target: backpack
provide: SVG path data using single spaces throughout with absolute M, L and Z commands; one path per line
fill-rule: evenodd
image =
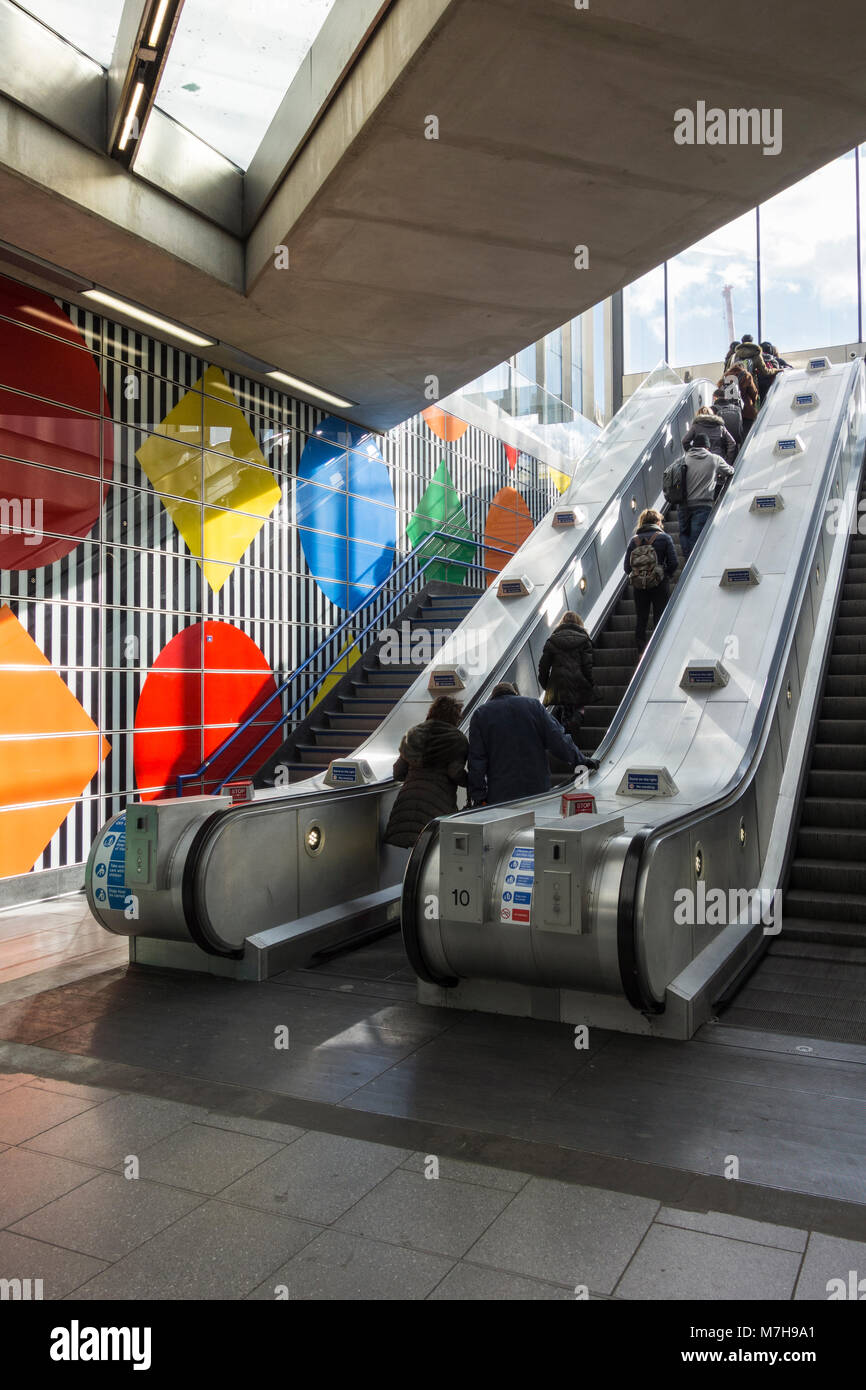
M 638 542 L 632 551 L 630 557 L 630 584 L 637 589 L 646 589 L 655 587 L 662 582 L 665 576 L 658 553 L 650 537 L 636 537 Z
M 724 376 L 721 384 L 726 402 L 741 408 L 743 404 L 738 379 L 735 375 Z
M 665 499 L 671 504 L 684 503 L 687 497 L 687 482 L 686 478 L 687 466 L 685 460 L 681 458 L 673 462 L 664 470 L 662 487 Z

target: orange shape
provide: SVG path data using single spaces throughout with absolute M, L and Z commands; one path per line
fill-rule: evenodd
M 94 776 L 110 748 L 86 712 L 7 605 L 0 607 L 0 877 L 28 872 Z
M 534 523 L 526 503 L 514 488 L 504 486 L 491 501 L 485 523 L 484 540 L 485 546 L 496 547 L 484 550 L 484 566 L 498 573 L 528 537 L 534 528 Z M 496 574 L 490 574 L 487 581 L 488 588 L 493 582 Z
M 434 434 L 444 442 L 452 442 L 460 439 L 468 428 L 468 424 L 454 416 L 448 414 L 438 406 L 432 406 L 422 411 L 422 417 Z

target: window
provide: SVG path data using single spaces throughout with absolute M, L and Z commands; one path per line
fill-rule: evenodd
M 563 393 L 562 352 L 562 331 L 559 329 L 552 333 L 548 334 L 544 341 L 545 369 L 545 389 L 550 394 L 561 398 Z
M 623 297 L 624 343 L 624 370 L 626 374 L 650 371 L 665 356 L 664 266 L 659 266 L 624 288 Z
M 782 353 L 857 342 L 858 335 L 855 156 L 853 151 L 816 172 L 760 207 L 761 298 L 761 337 L 778 345 Z
M 723 361 L 731 340 L 746 332 L 757 335 L 757 218 L 754 210 L 723 227 L 676 257 L 668 263 L 668 300 L 669 357 L 672 366 L 695 366 Z

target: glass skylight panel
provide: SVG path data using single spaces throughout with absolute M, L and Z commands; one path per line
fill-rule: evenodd
M 123 8 L 123 0 L 71 0 L 16 0 L 20 7 L 107 69 L 110 65 Z
M 157 96 L 157 106 L 244 170 L 249 165 L 286 92 L 336 0 L 222 0 L 185 0 Z

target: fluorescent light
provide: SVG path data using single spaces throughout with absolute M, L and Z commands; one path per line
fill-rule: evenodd
M 83 297 L 91 299 L 126 316 L 134 318 L 157 330 L 167 333 L 197 347 L 213 346 L 214 340 L 194 333 L 171 322 L 103 291 L 96 289 L 83 291 Z
M 130 138 L 136 119 L 138 110 L 144 91 L 144 85 L 141 81 L 135 86 L 121 136 L 118 145 L 118 150 L 124 150 Z
M 151 47 L 156 46 L 159 40 L 168 7 L 168 0 L 159 0 L 159 4 L 151 27 L 148 42 Z
M 355 403 L 327 392 L 291 375 L 278 371 L 268 371 L 267 376 L 299 391 L 304 394 L 313 396 L 335 406 L 346 408 L 350 407 Z

